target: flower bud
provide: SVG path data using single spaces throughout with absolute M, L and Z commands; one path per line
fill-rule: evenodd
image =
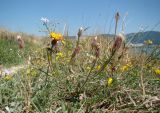
M 95 55 L 97 59 L 100 55 L 100 45 L 97 41 L 97 35 L 93 40 L 91 44 L 92 51 L 93 50 L 95 51 Z
M 79 46 L 75 48 L 73 52 L 71 57 L 72 59 L 78 54 L 80 50 L 80 46 Z
M 24 47 L 24 42 L 20 35 L 17 35 L 17 39 L 19 47 L 19 49 L 25 48 Z
M 81 37 L 84 30 L 82 27 L 80 27 L 77 34 L 79 38 L 80 37 Z
M 116 39 L 114 43 L 113 48 L 115 50 L 117 50 L 121 47 L 122 43 L 124 40 L 125 39 L 123 34 L 120 34 L 116 36 Z

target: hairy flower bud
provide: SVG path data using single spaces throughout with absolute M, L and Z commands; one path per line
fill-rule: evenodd
M 97 35 L 93 40 L 91 44 L 91 48 L 93 49 L 96 48 L 97 44 Z
M 114 50 L 118 50 L 121 46 L 123 41 L 124 41 L 124 35 L 120 34 L 118 36 L 117 34 L 113 47 Z
M 91 44 L 92 51 L 93 50 L 95 51 L 95 55 L 97 59 L 100 55 L 100 45 L 97 41 L 97 35 L 93 40 Z
M 78 54 L 80 50 L 80 46 L 79 46 L 75 48 L 73 52 L 71 57 L 72 59 Z
M 81 27 L 80 27 L 77 34 L 79 38 L 80 36 L 81 38 L 82 32 L 85 30 Z
M 20 35 L 17 35 L 17 39 L 19 47 L 19 49 L 25 48 L 24 47 L 24 42 Z

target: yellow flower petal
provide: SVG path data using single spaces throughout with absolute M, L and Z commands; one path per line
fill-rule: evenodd
M 112 85 L 113 81 L 113 80 L 110 76 L 107 81 L 107 85 L 110 86 Z
M 156 69 L 154 70 L 156 75 L 160 75 L 160 69 Z
M 3 79 L 8 81 L 12 79 L 12 76 L 11 75 L 7 75 L 4 77 L 5 78 Z
M 125 65 L 120 69 L 122 72 L 126 71 L 131 67 L 133 66 L 131 65 L 133 64 L 129 63 Z
M 63 53 L 61 52 L 60 52 L 56 54 L 57 56 L 62 57 L 63 57 Z
M 50 35 L 51 38 L 57 41 L 64 39 L 63 38 L 63 36 L 59 33 L 51 32 Z
M 128 66 L 123 66 L 121 69 L 122 73 L 123 72 L 128 70 Z
M 98 70 L 102 67 L 99 65 L 95 68 Z
M 63 53 L 61 52 L 60 52 L 56 54 L 56 60 L 58 60 L 60 58 L 64 57 Z

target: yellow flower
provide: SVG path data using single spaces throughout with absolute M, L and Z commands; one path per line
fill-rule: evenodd
M 64 56 L 62 52 L 60 52 L 56 54 L 56 60 L 58 60 L 58 59 L 63 57 Z
M 151 40 L 148 40 L 144 41 L 145 44 L 150 45 L 153 43 Z
M 61 52 L 60 52 L 56 54 L 57 56 L 62 57 L 63 57 L 63 53 Z
M 107 85 L 110 86 L 112 85 L 113 81 L 113 80 L 110 76 L 107 81 Z
M 154 70 L 156 75 L 160 75 L 160 69 L 156 69 Z
M 63 39 L 63 36 L 59 33 L 51 32 L 50 34 L 50 38 L 54 39 L 54 40 L 58 41 Z
M 121 69 L 122 73 L 123 72 L 128 70 L 128 66 L 123 66 Z
M 12 76 L 11 75 L 7 75 L 4 77 L 5 78 L 3 79 L 8 81 L 12 79 Z
M 102 67 L 99 65 L 95 67 L 97 68 L 96 69 L 98 70 Z
M 121 69 L 122 72 L 127 71 L 131 66 L 132 68 L 132 64 L 130 63 L 129 63 L 125 65 L 121 68 Z

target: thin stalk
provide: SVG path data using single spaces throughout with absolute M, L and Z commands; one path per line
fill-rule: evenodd
M 83 87 L 84 87 L 88 80 L 91 74 L 91 73 L 95 66 L 97 61 L 97 57 L 93 62 L 93 64 L 86 78 L 86 79 L 83 84 L 80 88 L 80 92 Z
M 116 37 L 118 22 L 119 18 L 119 13 L 117 12 L 115 16 L 116 23 L 115 26 L 115 34 L 114 41 Z
M 104 70 L 107 65 L 111 62 L 111 60 L 113 57 L 116 51 L 116 50 L 115 48 L 112 52 L 111 57 L 110 55 L 109 59 L 106 60 L 100 69 L 94 76 L 98 75 L 98 74 Z
M 48 24 L 44 24 L 44 25 L 49 33 L 51 32 L 48 26 L 46 25 Z
M 117 30 L 118 21 L 116 20 L 115 30 L 115 34 L 114 39 L 115 41 Z
M 78 35 L 77 45 L 75 46 L 78 47 L 79 46 L 80 38 Z
M 104 70 L 107 65 L 111 62 L 111 60 L 113 57 L 116 51 L 115 48 L 112 52 L 111 57 L 110 55 L 109 59 L 106 60 L 100 69 L 97 73 L 92 76 L 95 76 L 97 75 Z M 85 81 L 81 87 L 80 90 L 81 91 L 83 87 L 84 87 L 88 80 L 91 74 L 91 73 L 95 66 L 97 61 L 97 59 L 93 61 L 93 64 L 87 76 Z
M 142 93 L 144 98 L 146 94 L 145 91 L 144 79 L 143 74 L 143 63 L 142 63 L 140 75 L 141 84 L 142 88 Z
M 51 70 L 52 72 L 51 64 L 52 66 L 52 47 L 50 51 L 48 49 L 47 51 L 48 63 L 48 71 Z

